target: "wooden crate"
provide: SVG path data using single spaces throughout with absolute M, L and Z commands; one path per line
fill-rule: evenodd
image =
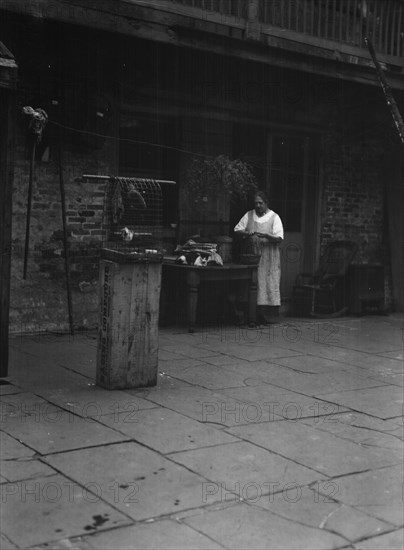
M 159 305 L 161 282 L 161 260 L 157 255 L 150 257 L 144 256 L 130 263 L 100 259 L 100 303 L 96 381 L 97 385 L 107 389 L 122 389 L 153 386 L 157 384 L 158 357 L 158 333 Z

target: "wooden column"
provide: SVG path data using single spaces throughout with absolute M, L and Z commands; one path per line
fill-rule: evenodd
M 10 289 L 11 247 L 12 203 L 13 159 L 13 148 L 12 144 L 13 136 L 14 92 L 6 87 L 2 87 L 0 82 L 0 119 L 2 122 L 0 128 L 0 377 L 6 377 L 8 374 L 8 339 L 9 323 Z

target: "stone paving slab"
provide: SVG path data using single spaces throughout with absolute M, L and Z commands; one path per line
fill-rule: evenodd
M 78 337 L 65 336 L 64 338 L 54 336 L 51 340 L 45 335 L 39 335 L 37 339 L 23 339 L 22 343 L 15 341 L 11 343 L 11 356 L 18 370 L 25 369 L 33 360 L 40 361 L 42 365 L 53 364 L 64 368 L 68 371 L 77 373 L 88 378 L 92 378 L 95 369 L 96 361 L 96 347 L 83 340 Z
M 208 422 L 212 424 L 216 424 L 220 426 L 230 426 L 235 424 L 236 420 L 233 415 L 224 413 L 222 415 L 220 411 L 232 411 L 237 410 L 240 406 L 240 402 L 222 393 L 216 392 L 198 387 L 184 391 L 180 389 L 167 392 L 150 392 L 146 398 L 152 402 L 204 423 Z
M 401 415 L 397 417 L 393 417 L 389 418 L 389 421 L 396 424 L 402 428 L 403 428 L 404 424 L 404 420 L 403 415 Z
M 356 390 L 323 394 L 321 393 L 317 394 L 318 398 L 327 400 L 334 403 L 342 407 L 348 407 L 353 410 L 362 412 L 372 416 L 384 419 L 401 415 L 403 412 L 403 391 L 400 387 L 389 385 L 379 387 L 362 389 L 360 391 Z
M 165 454 L 172 452 L 211 446 L 238 441 L 237 438 L 166 408 L 160 407 L 149 410 L 139 410 L 135 414 L 123 413 L 106 416 L 99 419 L 102 423 L 145 445 Z
M 327 346 L 306 342 L 304 351 L 302 348 L 300 355 L 304 352 L 309 356 L 313 355 L 316 357 L 328 359 L 349 365 L 355 367 L 359 367 L 363 369 L 368 373 L 370 368 L 375 375 L 385 371 L 402 373 L 403 369 L 403 362 L 399 360 L 386 357 L 379 355 L 374 355 L 365 352 L 331 346 Z M 282 364 L 286 364 L 283 360 Z
M 0 427 L 6 433 L 23 442 L 29 447 L 42 454 L 46 454 L 60 451 L 121 441 L 128 438 L 101 424 L 89 417 L 85 418 L 79 417 L 49 403 L 38 397 L 27 394 L 19 394 L 11 396 L 2 396 L 2 402 L 7 408 L 2 410 L 2 420 Z M 26 401 L 22 401 L 25 395 Z
M 182 380 L 179 380 L 173 377 L 166 373 L 164 367 L 159 367 L 158 378 L 157 376 L 158 381 L 157 385 L 151 388 L 146 389 L 149 391 L 157 391 L 157 392 L 182 388 L 182 389 L 193 388 L 192 384 L 190 384 Z M 127 390 L 127 393 L 131 393 L 133 390 Z
M 338 500 L 356 508 L 371 516 L 399 527 L 403 525 L 404 510 L 403 495 L 403 463 L 398 465 L 364 472 L 341 477 L 334 481 L 338 484 Z M 319 486 L 319 492 L 323 494 L 323 487 Z
M 396 464 L 401 462 L 399 457 L 391 451 L 387 452 L 383 449 L 365 448 L 351 441 L 338 438 L 332 434 L 307 425 L 300 422 L 283 421 L 234 427 L 227 430 L 231 434 L 249 441 L 292 460 L 327 476 L 337 476 L 349 473 Z M 298 447 L 299 452 L 295 453 Z
M 162 343 L 160 339 L 160 344 L 158 352 L 158 355 L 159 363 L 162 362 L 168 361 L 172 362 L 179 361 L 184 361 L 184 356 L 177 353 L 173 351 L 170 351 L 161 346 L 163 346 L 164 344 L 164 340 Z M 166 345 L 170 345 L 167 341 Z
M 1 384 L 0 387 L 0 396 L 3 395 L 7 395 L 11 394 L 22 393 L 24 390 L 10 383 L 11 384 Z
M 80 364 L 85 365 L 82 361 L 83 357 L 87 357 L 87 364 L 93 365 L 96 357 L 97 341 L 96 337 L 92 338 L 86 337 L 79 335 L 54 335 L 47 333 L 42 333 L 31 337 L 15 338 L 10 338 L 10 346 L 13 353 L 18 352 L 45 360 L 56 362 L 60 364 L 66 363 L 70 369 L 75 370 L 75 365 Z M 44 349 L 46 349 L 46 354 L 42 354 Z
M 284 488 L 282 492 L 273 495 L 271 499 L 260 498 L 256 504 L 277 515 L 305 525 L 327 530 L 335 533 L 350 541 L 356 541 L 390 531 L 393 527 L 389 523 L 376 519 L 352 507 L 343 504 L 333 499 L 338 499 L 338 479 L 334 480 L 324 480 L 313 484 L 311 488 L 304 487 L 298 489 L 294 487 Z M 323 491 L 322 495 L 319 490 Z
M 157 406 L 137 395 L 131 395 L 121 390 L 112 391 L 97 387 L 93 385 L 86 387 L 50 390 L 42 390 L 41 395 L 49 402 L 86 419 L 99 419 L 104 415 L 124 413 L 131 414 L 136 414 L 139 410 L 152 408 Z
M 174 365 L 166 367 L 166 371 L 172 376 L 191 384 L 203 387 L 207 389 L 219 389 L 233 387 L 242 387 L 248 385 L 258 385 L 262 383 L 260 379 L 246 375 L 245 368 L 243 373 L 237 373 L 218 366 L 214 366 L 203 362 L 198 362 L 198 364 L 189 366 L 185 365 Z
M 46 404 L 47 402 L 41 397 L 29 391 L 26 391 L 15 394 L 7 394 L 0 396 L 0 407 L 1 415 L 0 419 L 2 423 L 5 423 L 8 417 L 24 414 L 29 415 L 30 412 L 35 413 L 38 404 Z
M 346 365 L 336 362 L 329 368 L 325 368 L 323 372 L 314 372 L 306 371 L 302 372 L 291 365 L 283 366 L 273 363 L 263 361 L 259 361 L 251 364 L 248 371 L 253 375 L 259 377 L 259 379 L 269 384 L 282 388 L 291 390 L 311 396 L 319 392 L 338 391 L 377 386 L 390 383 L 388 381 L 380 380 L 376 378 L 371 379 L 362 372 L 346 368 Z M 227 364 L 223 368 L 245 376 L 245 364 L 237 365 Z M 311 361 L 307 361 L 309 370 L 313 364 Z M 303 356 L 300 356 L 303 364 L 305 362 Z M 292 358 L 298 362 L 297 358 Z
M 57 388 L 74 388 L 86 385 L 91 386 L 94 382 L 94 375 L 90 378 L 83 376 L 78 373 L 73 372 L 57 364 L 54 360 L 40 359 L 36 365 L 35 357 L 30 356 L 20 356 L 13 369 L 10 374 L 10 378 L 12 382 L 22 387 L 28 388 L 33 392 Z
M 171 368 L 175 368 L 178 369 L 202 365 L 202 358 L 195 359 L 187 358 L 183 356 L 177 356 L 179 358 L 162 360 L 159 353 L 159 370 L 163 371 L 167 371 Z
M 41 461 L 33 459 L 18 459 L 11 461 L 0 461 L 0 470 L 3 478 L 2 483 L 7 482 L 15 482 L 22 481 L 39 477 L 51 476 L 56 472 Z
M 81 535 L 129 523 L 128 518 L 100 499 L 93 495 L 64 476 L 58 474 L 51 477 L 39 478 L 25 482 L 1 485 L 2 499 L 1 528 L 6 537 L 21 548 L 25 548 L 65 537 Z
M 355 544 L 355 550 L 402 550 L 404 547 L 404 529 L 399 529 L 389 533 L 368 539 Z
M 17 546 L 8 539 L 4 534 L 0 533 L 0 546 L 1 550 L 13 550 L 18 548 L 18 546 Z
M 379 374 L 375 376 L 371 376 L 370 379 L 378 382 L 382 384 L 395 385 L 402 387 L 404 386 L 404 374 L 402 373 L 392 373 L 384 371 Z
M 271 348 L 270 353 L 275 352 L 288 353 L 284 346 L 279 347 L 279 344 L 287 344 L 291 341 L 296 341 L 295 331 L 286 324 L 283 324 L 276 327 L 277 329 L 259 326 L 253 328 L 249 327 L 224 326 L 218 327 L 214 330 L 207 331 L 203 333 L 199 346 L 206 349 L 210 349 L 224 353 L 228 351 L 230 346 L 234 348 Z M 291 351 L 292 356 L 295 352 Z
M 1 476 L 0 483 L 19 481 L 36 477 L 51 475 L 55 473 L 51 468 L 34 458 L 35 452 L 4 432 L 0 430 L 0 470 Z
M 347 413 L 335 414 L 328 418 L 312 418 L 302 419 L 302 423 L 312 426 L 320 430 L 330 432 L 336 436 L 356 443 L 368 448 L 390 449 L 395 452 L 397 456 L 402 456 L 403 452 L 403 430 L 393 422 L 379 419 L 375 417 L 371 417 L 358 413 Z
M 88 537 L 83 537 L 76 541 L 72 540 L 72 546 L 62 545 L 54 546 L 52 550 L 74 550 L 74 548 L 97 550 L 108 548 L 116 550 L 153 550 L 157 549 L 166 550 L 218 550 L 224 547 L 212 541 L 208 536 L 199 533 L 185 524 L 169 520 L 161 520 L 156 522 L 121 528 L 112 531 L 99 533 Z
M 398 349 L 402 343 L 402 335 L 400 334 L 400 330 L 392 330 L 390 326 L 387 326 L 382 329 L 379 323 L 379 326 L 372 327 L 359 327 L 357 330 L 345 331 L 340 341 L 339 345 L 343 347 L 358 351 L 363 351 L 367 353 L 378 354 L 383 354 L 392 352 Z M 360 330 L 362 338 L 358 338 L 358 333 Z
M 404 361 L 404 354 L 402 348 L 402 347 L 395 350 L 393 351 L 380 354 L 382 357 L 386 357 L 391 359 L 395 359 L 400 361 Z
M 321 474 L 299 464 L 247 442 L 240 442 L 229 445 L 224 445 L 171 454 L 170 458 L 190 470 L 201 475 L 213 483 L 205 483 L 201 489 L 202 504 L 211 504 L 215 501 L 230 500 L 236 500 L 236 496 L 230 493 L 235 493 L 245 500 L 255 499 L 257 495 L 265 499 L 265 495 L 281 490 L 289 484 L 294 487 L 306 485 L 318 479 L 322 478 Z
M 178 342 L 173 343 L 171 340 L 171 343 L 164 343 L 160 344 L 160 347 L 163 352 L 167 352 L 167 351 L 186 358 L 191 359 L 199 360 L 204 357 L 208 357 L 216 354 L 209 349 L 205 349 L 202 347 L 193 345 L 187 342 L 177 343 Z
M 36 453 L 34 451 L 15 439 L 4 432 L 0 430 L 0 442 L 1 460 L 7 461 L 11 459 L 30 458 Z
M 242 369 L 245 373 L 246 364 L 245 360 L 233 357 L 230 355 L 222 354 L 212 356 L 210 357 L 204 358 L 204 363 L 223 368 L 230 369 L 237 371 Z M 249 368 L 261 364 L 266 364 L 266 361 L 256 361 L 252 363 L 249 363 Z
M 265 383 L 258 387 L 252 386 L 247 388 L 231 389 L 224 389 L 219 392 L 238 400 L 245 404 L 237 407 L 235 413 L 229 408 L 224 412 L 226 420 L 233 420 L 232 426 L 254 423 L 265 422 L 272 422 L 278 420 L 287 420 L 293 422 L 306 417 L 319 417 L 325 415 L 333 415 L 348 409 L 345 407 L 339 406 L 325 401 L 325 398 L 321 399 L 304 395 Z M 219 416 L 212 413 L 208 418 L 214 421 Z M 223 411 L 221 411 L 221 415 L 223 418 Z
M 298 356 L 282 358 L 273 361 L 278 365 L 283 366 L 298 372 L 312 374 L 327 374 L 332 375 L 338 373 L 343 373 L 348 377 L 353 375 L 362 376 L 368 375 L 362 369 L 354 368 L 350 365 L 344 363 L 340 361 L 331 359 L 316 355 L 298 355 Z
M 46 461 L 63 474 L 83 485 L 91 483 L 97 487 L 103 499 L 135 520 L 155 518 L 165 514 L 171 514 L 181 510 L 201 506 L 202 486 L 205 479 L 160 455 L 134 442 L 124 443 L 57 454 L 47 457 Z
M 272 514 L 260 507 L 241 504 L 215 512 L 208 512 L 185 519 L 186 523 L 201 532 L 209 535 L 227 548 L 244 550 L 248 548 L 265 550 L 269 548 L 290 550 L 297 549 L 326 550 L 334 548 L 339 548 L 346 544 L 346 540 L 339 536 L 319 529 L 308 527 Z
M 279 346 L 273 346 L 269 344 L 265 346 L 259 346 L 252 344 L 236 344 L 223 342 L 219 344 L 205 344 L 204 347 L 211 349 L 211 356 L 216 356 L 218 351 L 223 354 L 239 360 L 252 361 L 266 360 L 270 361 L 276 358 L 287 357 L 301 354 L 298 351 L 286 349 Z

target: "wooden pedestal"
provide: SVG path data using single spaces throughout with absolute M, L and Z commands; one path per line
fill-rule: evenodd
M 98 338 L 96 384 L 107 389 L 122 389 L 153 386 L 157 384 L 158 354 L 158 333 L 159 303 L 161 283 L 161 257 L 151 258 L 144 257 L 127 264 L 103 259 L 100 262 L 100 310 Z

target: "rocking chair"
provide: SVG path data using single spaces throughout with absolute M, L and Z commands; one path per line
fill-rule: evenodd
M 342 240 L 330 242 L 327 246 L 321 259 L 319 268 L 314 274 L 302 273 L 297 276 L 293 289 L 292 302 L 292 312 L 294 316 L 299 311 L 315 317 L 336 317 L 344 314 L 348 311 L 347 299 L 348 293 L 346 287 L 348 268 L 358 250 L 357 244 L 351 241 Z

